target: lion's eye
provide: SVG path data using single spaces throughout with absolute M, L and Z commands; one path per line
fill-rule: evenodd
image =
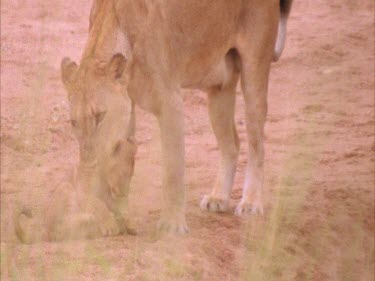
M 73 120 L 70 120 L 72 127 L 76 128 L 77 126 L 77 121 L 72 119 Z
M 113 150 L 113 155 L 115 155 L 119 153 L 121 149 L 122 145 L 122 141 L 118 141 L 114 147 Z
M 95 114 L 96 127 L 97 126 L 103 121 L 101 120 L 103 120 L 106 113 L 105 111 L 101 111 L 103 112 L 99 112 Z

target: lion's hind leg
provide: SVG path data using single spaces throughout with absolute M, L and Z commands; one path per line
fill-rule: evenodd
M 238 71 L 232 67 L 228 71 L 230 78 L 227 82 L 220 86 L 212 87 L 208 92 L 208 105 L 209 115 L 213 131 L 216 137 L 221 155 L 221 160 L 216 182 L 210 194 L 203 197 L 200 206 L 202 210 L 214 212 L 223 212 L 227 211 L 234 178 L 235 174 L 239 149 L 239 139 L 236 130 L 234 116 L 235 106 L 236 86 L 238 81 L 239 75 Z

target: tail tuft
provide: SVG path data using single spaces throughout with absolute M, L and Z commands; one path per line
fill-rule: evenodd
M 284 14 L 288 16 L 290 12 L 293 1 L 294 0 L 280 0 L 280 8 L 281 14 Z
M 280 0 L 280 17 L 278 31 L 277 40 L 274 53 L 273 61 L 276 62 L 280 57 L 283 51 L 285 45 L 286 37 L 287 20 L 290 12 L 293 0 Z

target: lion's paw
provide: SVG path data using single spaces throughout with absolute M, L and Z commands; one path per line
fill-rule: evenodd
M 210 195 L 205 195 L 201 201 L 200 206 L 201 210 L 205 211 L 214 212 L 226 212 L 228 208 L 229 204 L 229 200 L 217 197 Z
M 161 232 L 184 234 L 189 232 L 189 229 L 186 223 L 185 217 L 180 218 L 173 218 L 167 217 L 169 218 L 162 217 L 159 221 L 157 227 L 158 231 Z
M 99 227 L 102 235 L 105 236 L 112 236 L 117 235 L 121 232 L 120 231 L 117 221 L 113 215 L 109 216 L 106 219 L 99 223 Z
M 117 223 L 119 227 L 120 233 L 121 234 L 128 234 L 134 236 L 138 234 L 136 227 L 133 221 L 132 222 L 129 218 L 125 218 L 122 216 L 116 216 Z
M 254 215 L 258 214 L 263 215 L 264 211 L 263 209 L 263 205 L 261 200 L 257 200 L 253 202 L 242 201 L 238 204 L 235 210 L 235 215 L 240 216 L 247 215 L 249 214 Z

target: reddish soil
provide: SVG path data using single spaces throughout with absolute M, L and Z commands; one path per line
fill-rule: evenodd
M 90 1 L 59 0 L 43 1 L 4 0 L 1 4 L 1 280 L 202 280 L 211 281 L 234 280 L 265 280 L 366 281 L 374 279 L 374 4 L 372 0 L 332 0 L 296 1 L 290 18 L 287 45 L 280 62 L 274 64 L 270 80 L 268 121 L 266 128 L 265 217 L 236 218 L 232 211 L 225 214 L 209 214 L 199 211 L 199 200 L 210 190 L 216 175 L 219 152 L 208 122 L 205 94 L 186 92 L 186 184 L 189 190 L 187 216 L 191 232 L 185 236 L 161 238 L 156 235 L 155 228 L 160 208 L 160 154 L 157 124 L 152 116 L 139 110 L 137 139 L 140 144 L 131 194 L 131 211 L 138 225 L 139 235 L 60 243 L 18 244 L 14 235 L 12 214 L 17 204 L 29 204 L 38 211 L 69 168 L 77 162 L 77 145 L 68 122 L 68 106 L 59 71 L 60 59 L 67 55 L 78 61 L 87 37 Z M 240 197 L 245 165 L 245 146 L 243 144 L 231 204 L 233 210 Z M 238 94 L 236 120 L 242 144 L 246 142 L 242 97 Z

